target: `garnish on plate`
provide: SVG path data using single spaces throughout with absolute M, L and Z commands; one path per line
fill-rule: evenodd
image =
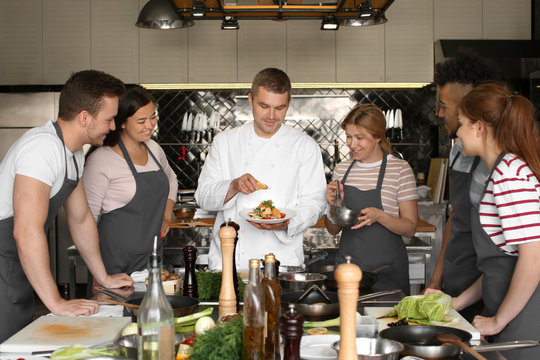
M 267 200 L 261 202 L 259 206 L 249 213 L 250 218 L 261 220 L 260 219 L 266 220 L 275 219 L 280 219 L 285 218 L 286 214 L 282 212 L 274 206 L 272 200 Z

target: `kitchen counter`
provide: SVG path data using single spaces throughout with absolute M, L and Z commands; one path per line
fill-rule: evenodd
M 171 228 L 185 228 L 208 227 L 214 227 L 215 218 L 208 218 L 188 219 L 184 218 L 178 219 L 176 218 L 171 221 Z M 416 231 L 422 233 L 436 232 L 436 227 L 419 218 Z M 325 226 L 324 219 L 325 221 L 326 216 L 323 216 L 316 224 L 311 227 L 316 228 L 324 228 Z

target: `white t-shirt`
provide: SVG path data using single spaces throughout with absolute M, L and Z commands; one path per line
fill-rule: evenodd
M 77 178 L 76 170 L 73 161 L 73 155 L 77 162 L 79 178 L 82 174 L 84 163 L 84 154 L 82 149 L 73 154 L 62 143 L 56 132 L 52 121 L 48 121 L 45 125 L 31 129 L 21 136 L 12 146 L 0 164 L 0 220 L 13 216 L 13 190 L 15 175 L 22 175 L 36 179 L 51 187 L 50 198 L 57 194 L 63 184 L 66 170 L 66 154 L 68 167 L 68 178 L 73 180 Z

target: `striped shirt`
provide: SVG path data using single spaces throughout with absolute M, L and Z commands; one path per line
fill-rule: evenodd
M 399 203 L 412 200 L 417 200 L 416 184 L 413 172 L 407 161 L 396 158 L 392 155 L 387 155 L 387 164 L 381 191 L 381 199 L 384 211 L 393 216 L 399 217 Z M 376 189 L 380 168 L 382 161 L 371 163 L 361 163 L 356 161 L 347 178 L 346 185 L 354 186 L 363 191 Z M 334 170 L 333 179 L 337 179 L 342 180 L 351 163 L 351 160 L 339 163 Z
M 506 154 L 494 171 L 488 183 L 485 194 L 480 203 L 480 221 L 484 229 L 494 242 L 503 252 L 518 257 L 518 249 L 517 245 L 540 240 L 540 183 L 526 163 L 513 154 Z

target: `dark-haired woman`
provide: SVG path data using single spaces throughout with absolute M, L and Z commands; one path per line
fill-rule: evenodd
M 378 279 L 373 288 L 377 290 L 390 290 L 399 288 L 409 295 L 409 264 L 405 245 L 402 236 L 413 237 L 417 223 L 417 198 L 415 180 L 412 170 L 407 162 L 391 155 L 391 145 L 385 136 L 386 122 L 383 113 L 377 106 L 369 104 L 361 104 L 352 109 L 341 124 L 346 133 L 348 147 L 351 151 L 353 159 L 339 164 L 334 171 L 333 178 L 341 181 L 341 192 L 344 196 L 344 205 L 348 208 L 360 212 L 357 225 L 350 228 L 343 228 L 331 222 L 327 216 L 325 224 L 329 232 L 334 235 L 342 231 L 337 260 L 341 264 L 347 255 L 352 256 L 352 261 L 361 267 L 362 271 L 371 271 L 382 265 L 388 264 L 391 266 L 378 274 Z M 332 181 L 327 187 L 327 202 L 332 204 L 335 197 L 336 182 Z
M 164 152 L 159 145 L 151 139 L 152 132 L 156 125 L 157 115 L 152 97 L 143 88 L 138 87 L 127 90 L 126 95 L 119 101 L 118 113 L 115 119 L 116 129 L 107 135 L 102 146 L 91 153 L 86 163 L 83 179 L 90 208 L 98 223 L 101 253 L 107 271 L 120 271 L 129 273 L 146 269 L 147 259 L 152 250 L 154 236 L 160 238 L 166 235 L 169 229 L 178 186 L 177 177 L 169 165 Z M 162 244 L 160 239 L 158 243 L 160 248 Z
M 480 203 L 472 213 L 472 231 L 478 266 L 483 276 L 454 300 L 454 307 L 458 310 L 480 299 L 485 303 L 487 316 L 475 316 L 473 324 L 483 336 L 494 335 L 494 341 L 531 340 L 540 340 L 540 212 L 540 140 L 535 122 L 533 107 L 530 101 L 522 96 L 514 95 L 502 84 L 489 83 L 477 87 L 465 96 L 460 106 L 458 135 L 463 143 L 463 153 L 467 156 L 481 156 L 490 171 Z M 509 359 L 540 359 L 540 347 L 504 352 L 504 356 Z

